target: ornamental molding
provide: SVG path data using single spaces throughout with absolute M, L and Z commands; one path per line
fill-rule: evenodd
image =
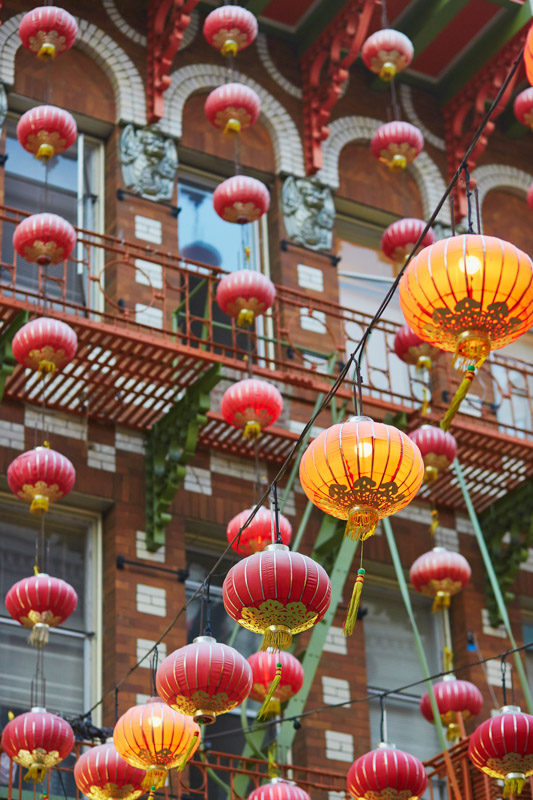
M 290 95 L 298 99 L 302 99 L 302 89 L 283 76 L 274 63 L 269 53 L 267 36 L 263 33 L 259 33 L 256 40 L 256 45 L 259 59 L 266 72 L 275 81 L 277 85 Z
M 406 115 L 408 121 L 415 125 L 422 133 L 426 141 L 438 150 L 445 152 L 446 146 L 444 138 L 432 133 L 422 121 L 415 110 L 413 99 L 411 86 L 402 83 L 399 88 L 400 92 L 401 103 Z
M 79 30 L 74 47 L 85 53 L 99 65 L 109 79 L 113 89 L 115 101 L 117 122 L 133 122 L 139 125 L 146 125 L 145 94 L 144 85 L 139 73 L 133 62 L 119 45 L 104 31 L 86 20 L 75 17 Z M 0 28 L 0 79 L 9 86 L 13 86 L 15 79 L 15 56 L 21 44 L 18 32 L 19 25 L 24 15 L 22 12 L 6 20 Z
M 242 73 L 234 71 L 232 79 L 249 87 L 257 93 L 261 102 L 261 111 L 260 118 L 269 132 L 273 146 L 277 173 L 292 174 L 302 178 L 305 174 L 302 142 L 296 125 L 289 113 L 274 96 L 258 83 Z M 165 100 L 166 113 L 160 122 L 161 131 L 175 137 L 181 137 L 183 129 L 183 111 L 186 101 L 193 93 L 218 87 L 227 82 L 227 69 L 222 66 L 207 64 L 196 64 L 183 67 L 172 73 L 170 86 L 166 93 Z
M 533 182 L 533 176 L 525 171 L 514 167 L 502 164 L 489 164 L 477 168 L 473 171 L 471 176 L 476 185 L 478 190 L 479 204 L 482 217 L 482 206 L 486 196 L 491 190 L 498 188 L 506 188 L 515 190 L 521 195 L 526 195 L 529 188 Z
M 122 16 L 116 6 L 115 0 L 102 0 L 103 6 L 108 16 L 122 34 L 135 43 L 143 47 L 147 47 L 147 37 L 132 27 Z M 181 51 L 191 44 L 195 37 L 199 28 L 200 18 L 197 11 L 193 11 L 191 15 L 191 20 L 183 36 L 183 38 L 178 50 Z
M 378 127 L 384 124 L 382 121 L 367 117 L 355 116 L 339 118 L 329 125 L 330 133 L 329 137 L 322 145 L 324 168 L 317 174 L 317 178 L 323 183 L 336 190 L 339 186 L 339 160 L 342 149 L 348 144 L 354 142 L 369 142 Z M 424 150 L 407 169 L 414 178 L 419 189 L 422 201 L 424 218 L 429 219 L 446 189 L 446 184 L 438 166 Z M 445 205 L 439 213 L 438 220 L 441 224 L 449 225 L 451 220 L 449 207 Z

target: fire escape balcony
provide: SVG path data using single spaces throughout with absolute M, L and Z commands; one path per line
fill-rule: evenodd
M 78 229 L 78 247 L 71 261 L 47 268 L 25 262 L 13 252 L 12 235 L 15 226 L 26 213 L 0 205 L 0 336 L 8 339 L 22 311 L 34 316 L 47 314 L 66 321 L 75 329 L 80 342 L 76 358 L 49 384 L 46 401 L 49 408 L 146 431 L 214 364 L 221 364 L 223 378 L 229 381 L 247 377 L 250 358 L 255 376 L 276 382 L 288 401 L 291 420 L 267 430 L 260 439 L 259 458 L 277 464 L 285 459 L 313 408 L 317 395 L 327 390 L 371 319 L 370 309 L 347 308 L 289 287 L 278 286 L 274 307 L 247 335 L 219 310 L 214 297 L 223 270 L 148 246 Z M 529 363 L 494 352 L 476 380 L 470 397 L 452 428 L 459 445 L 459 455 L 478 512 L 533 474 L 533 368 Z M 399 324 L 382 318 L 373 329 L 363 364 L 365 412 L 381 420 L 387 413 L 401 417 L 408 429 L 440 419 L 459 381 L 447 354 L 438 357 L 431 373 L 432 411 L 426 418 L 421 415 L 425 379 L 397 359 L 392 346 Z M 200 433 L 200 444 L 252 459 L 253 446 L 241 438 L 241 432 L 227 426 L 215 408 Z M 39 377 L 17 365 L 6 381 L 4 397 L 34 403 L 42 391 Z M 432 498 L 443 507 L 463 508 L 462 494 L 453 476 L 446 472 L 432 488 Z M 337 394 L 350 411 L 353 387 L 348 379 Z M 329 415 L 323 413 L 317 423 L 329 425 Z

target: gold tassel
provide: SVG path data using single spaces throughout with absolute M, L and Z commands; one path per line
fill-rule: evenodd
M 271 779 L 279 777 L 279 773 L 278 766 L 276 762 L 277 754 L 277 743 L 275 739 L 270 745 L 268 749 L 268 760 L 267 773 L 269 778 Z
M 282 664 L 278 662 L 276 665 L 275 676 L 270 686 L 257 716 L 258 721 L 267 718 L 269 707 L 274 694 L 280 683 L 282 674 Z
M 417 373 L 422 373 L 424 369 L 431 370 L 432 366 L 432 361 L 431 357 L 422 355 L 417 358 L 416 369 Z
M 261 651 L 265 651 L 271 648 L 277 651 L 283 650 L 287 650 L 292 641 L 292 635 L 290 629 L 282 625 L 272 625 L 264 630 L 264 639 L 261 647 Z
M 242 308 L 239 312 L 237 320 L 237 325 L 242 328 L 250 328 L 254 321 L 254 311 L 247 309 Z
M 476 373 L 476 366 L 469 366 L 464 374 L 463 379 L 457 390 L 453 399 L 443 419 L 440 424 L 441 429 L 445 432 L 448 432 L 452 422 L 459 410 L 461 404 L 471 387 L 472 381 Z
M 423 401 L 420 414 L 424 416 L 428 414 L 430 405 L 430 395 L 429 391 L 427 387 L 423 387 Z
M 45 765 L 37 763 L 33 763 L 28 770 L 24 777 L 24 781 L 31 781 L 35 784 L 39 783 L 43 780 L 45 776 L 47 771 L 47 767 Z
M 30 645 L 36 648 L 42 648 L 49 642 L 49 625 L 41 622 L 36 622 L 33 626 L 28 639 Z
M 261 426 L 259 422 L 255 420 L 251 420 L 246 423 L 243 432 L 243 438 L 247 440 L 255 440 L 259 438 L 261 434 Z
M 443 655 L 443 666 L 445 672 L 451 672 L 453 668 L 453 652 L 448 646 L 444 646 Z
M 447 726 L 447 740 L 453 742 L 460 740 L 460 731 L 458 723 L 449 723 Z
M 510 778 L 505 780 L 504 785 L 503 797 L 506 798 L 512 795 L 520 795 L 524 786 L 526 781 L 524 775 L 524 778 L 520 777 L 516 777 Z
M 153 792 L 162 787 L 163 787 L 166 781 L 167 771 L 163 768 L 154 768 L 147 771 L 142 783 L 142 787 L 143 791 L 148 791 L 153 797 Z
M 433 536 L 435 535 L 436 531 L 439 526 L 439 514 L 436 508 L 431 511 L 432 520 L 431 524 L 429 528 L 429 533 Z
M 352 635 L 357 618 L 357 614 L 364 582 L 365 570 L 360 568 L 355 582 L 351 599 L 346 618 L 343 627 L 343 633 L 346 637 Z
M 199 734 L 198 732 L 193 735 L 189 746 L 183 755 L 183 761 L 178 765 L 177 770 L 179 772 L 183 771 L 187 764 L 192 754 L 194 749 L 196 746 Z
M 442 591 L 438 591 L 435 596 L 432 608 L 432 613 L 448 608 L 450 605 L 450 597 L 449 593 Z

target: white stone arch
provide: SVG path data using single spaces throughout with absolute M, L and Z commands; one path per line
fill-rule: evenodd
M 144 85 L 139 73 L 133 62 L 125 52 L 109 35 L 92 23 L 76 17 L 79 28 L 79 32 L 74 46 L 92 58 L 102 69 L 109 79 L 114 91 L 116 108 L 117 122 L 133 122 L 139 125 L 146 125 L 146 103 Z M 23 16 L 22 12 L 10 18 L 0 26 L 0 80 L 11 86 L 15 83 L 15 56 L 21 44 L 18 33 L 19 24 Z M 61 57 L 67 67 L 68 53 Z
M 295 123 L 290 115 L 280 102 L 258 83 L 244 74 L 234 71 L 233 80 L 243 83 L 255 91 L 261 100 L 261 119 L 269 131 L 275 155 L 276 171 L 301 177 L 305 175 L 302 141 Z M 183 127 L 183 109 L 188 98 L 196 91 L 215 88 L 227 82 L 227 69 L 222 66 L 207 64 L 195 64 L 180 68 L 172 73 L 170 86 L 165 95 L 165 116 L 159 124 L 164 133 L 181 138 Z
M 323 169 L 316 175 L 321 181 L 336 190 L 339 186 L 339 160 L 342 149 L 351 142 L 369 142 L 377 128 L 384 123 L 373 118 L 357 116 L 339 118 L 329 125 L 330 134 L 327 140 L 322 144 L 323 162 Z M 445 191 L 446 184 L 439 168 L 424 150 L 408 168 L 417 183 L 421 196 L 424 218 L 429 219 Z M 451 220 L 449 207 L 446 203 L 439 215 L 438 220 L 441 224 L 450 225 Z
M 489 191 L 498 188 L 508 188 L 525 197 L 529 188 L 533 182 L 533 176 L 525 171 L 514 167 L 502 164 L 489 164 L 474 169 L 472 173 L 472 177 L 476 182 L 478 190 L 479 204 L 481 212 L 481 225 L 482 223 L 482 209 L 484 200 Z

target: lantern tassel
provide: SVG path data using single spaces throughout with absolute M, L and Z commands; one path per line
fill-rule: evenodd
M 33 763 L 29 768 L 25 776 L 24 777 L 24 781 L 31 781 L 35 784 L 39 783 L 43 780 L 45 776 L 47 771 L 47 767 L 43 764 L 37 763 Z
M 445 432 L 448 432 L 454 418 L 458 412 L 461 404 L 470 389 L 474 377 L 476 373 L 476 366 L 469 366 L 465 373 L 462 381 L 458 388 L 452 401 L 443 419 L 440 424 L 441 429 Z
M 349 636 L 353 634 L 355 623 L 357 619 L 357 614 L 364 582 L 365 570 L 364 568 L 360 568 L 355 582 L 350 603 L 345 621 L 343 625 L 343 632 L 344 636 Z
M 255 420 L 251 420 L 246 423 L 243 432 L 243 438 L 247 440 L 255 440 L 259 438 L 261 434 L 261 426 L 259 422 Z
M 504 784 L 503 797 L 507 798 L 511 795 L 520 795 L 525 784 L 526 780 L 525 775 L 522 777 L 520 773 L 512 773 L 513 777 L 506 778 Z
M 244 328 L 249 328 L 253 325 L 255 315 L 253 310 L 244 308 L 239 311 L 237 322 L 237 326 Z
M 423 387 L 423 401 L 420 414 L 424 416 L 428 414 L 430 405 L 430 396 L 429 391 L 427 387 Z
M 49 637 L 49 624 L 37 622 L 33 626 L 28 640 L 30 645 L 36 648 L 41 648 L 48 643 Z
M 183 760 L 177 768 L 178 773 L 179 772 L 183 771 L 187 764 L 197 744 L 197 740 L 200 733 L 195 733 L 192 738 L 191 742 L 184 754 Z
M 434 599 L 432 609 L 432 613 L 443 610 L 450 607 L 450 597 L 449 593 L 442 591 L 438 591 Z
M 447 731 L 446 736 L 447 740 L 453 742 L 460 740 L 460 729 L 458 723 L 449 723 L 447 727 Z
M 439 526 L 439 514 L 437 509 L 433 509 L 431 513 L 432 520 L 431 524 L 429 528 L 429 533 L 434 536 Z
M 147 771 L 145 778 L 143 780 L 142 785 L 143 791 L 148 791 L 153 797 L 153 792 L 165 785 L 167 774 L 166 770 L 154 768 Z
M 261 647 L 261 651 L 265 651 L 271 648 L 276 651 L 287 650 L 292 641 L 292 635 L 290 629 L 281 625 L 272 625 L 265 629 L 263 642 Z
M 272 711 L 272 704 L 273 696 L 280 683 L 282 674 L 282 666 L 281 662 L 276 664 L 275 676 L 270 686 L 257 716 L 257 720 L 259 721 L 266 718 Z

